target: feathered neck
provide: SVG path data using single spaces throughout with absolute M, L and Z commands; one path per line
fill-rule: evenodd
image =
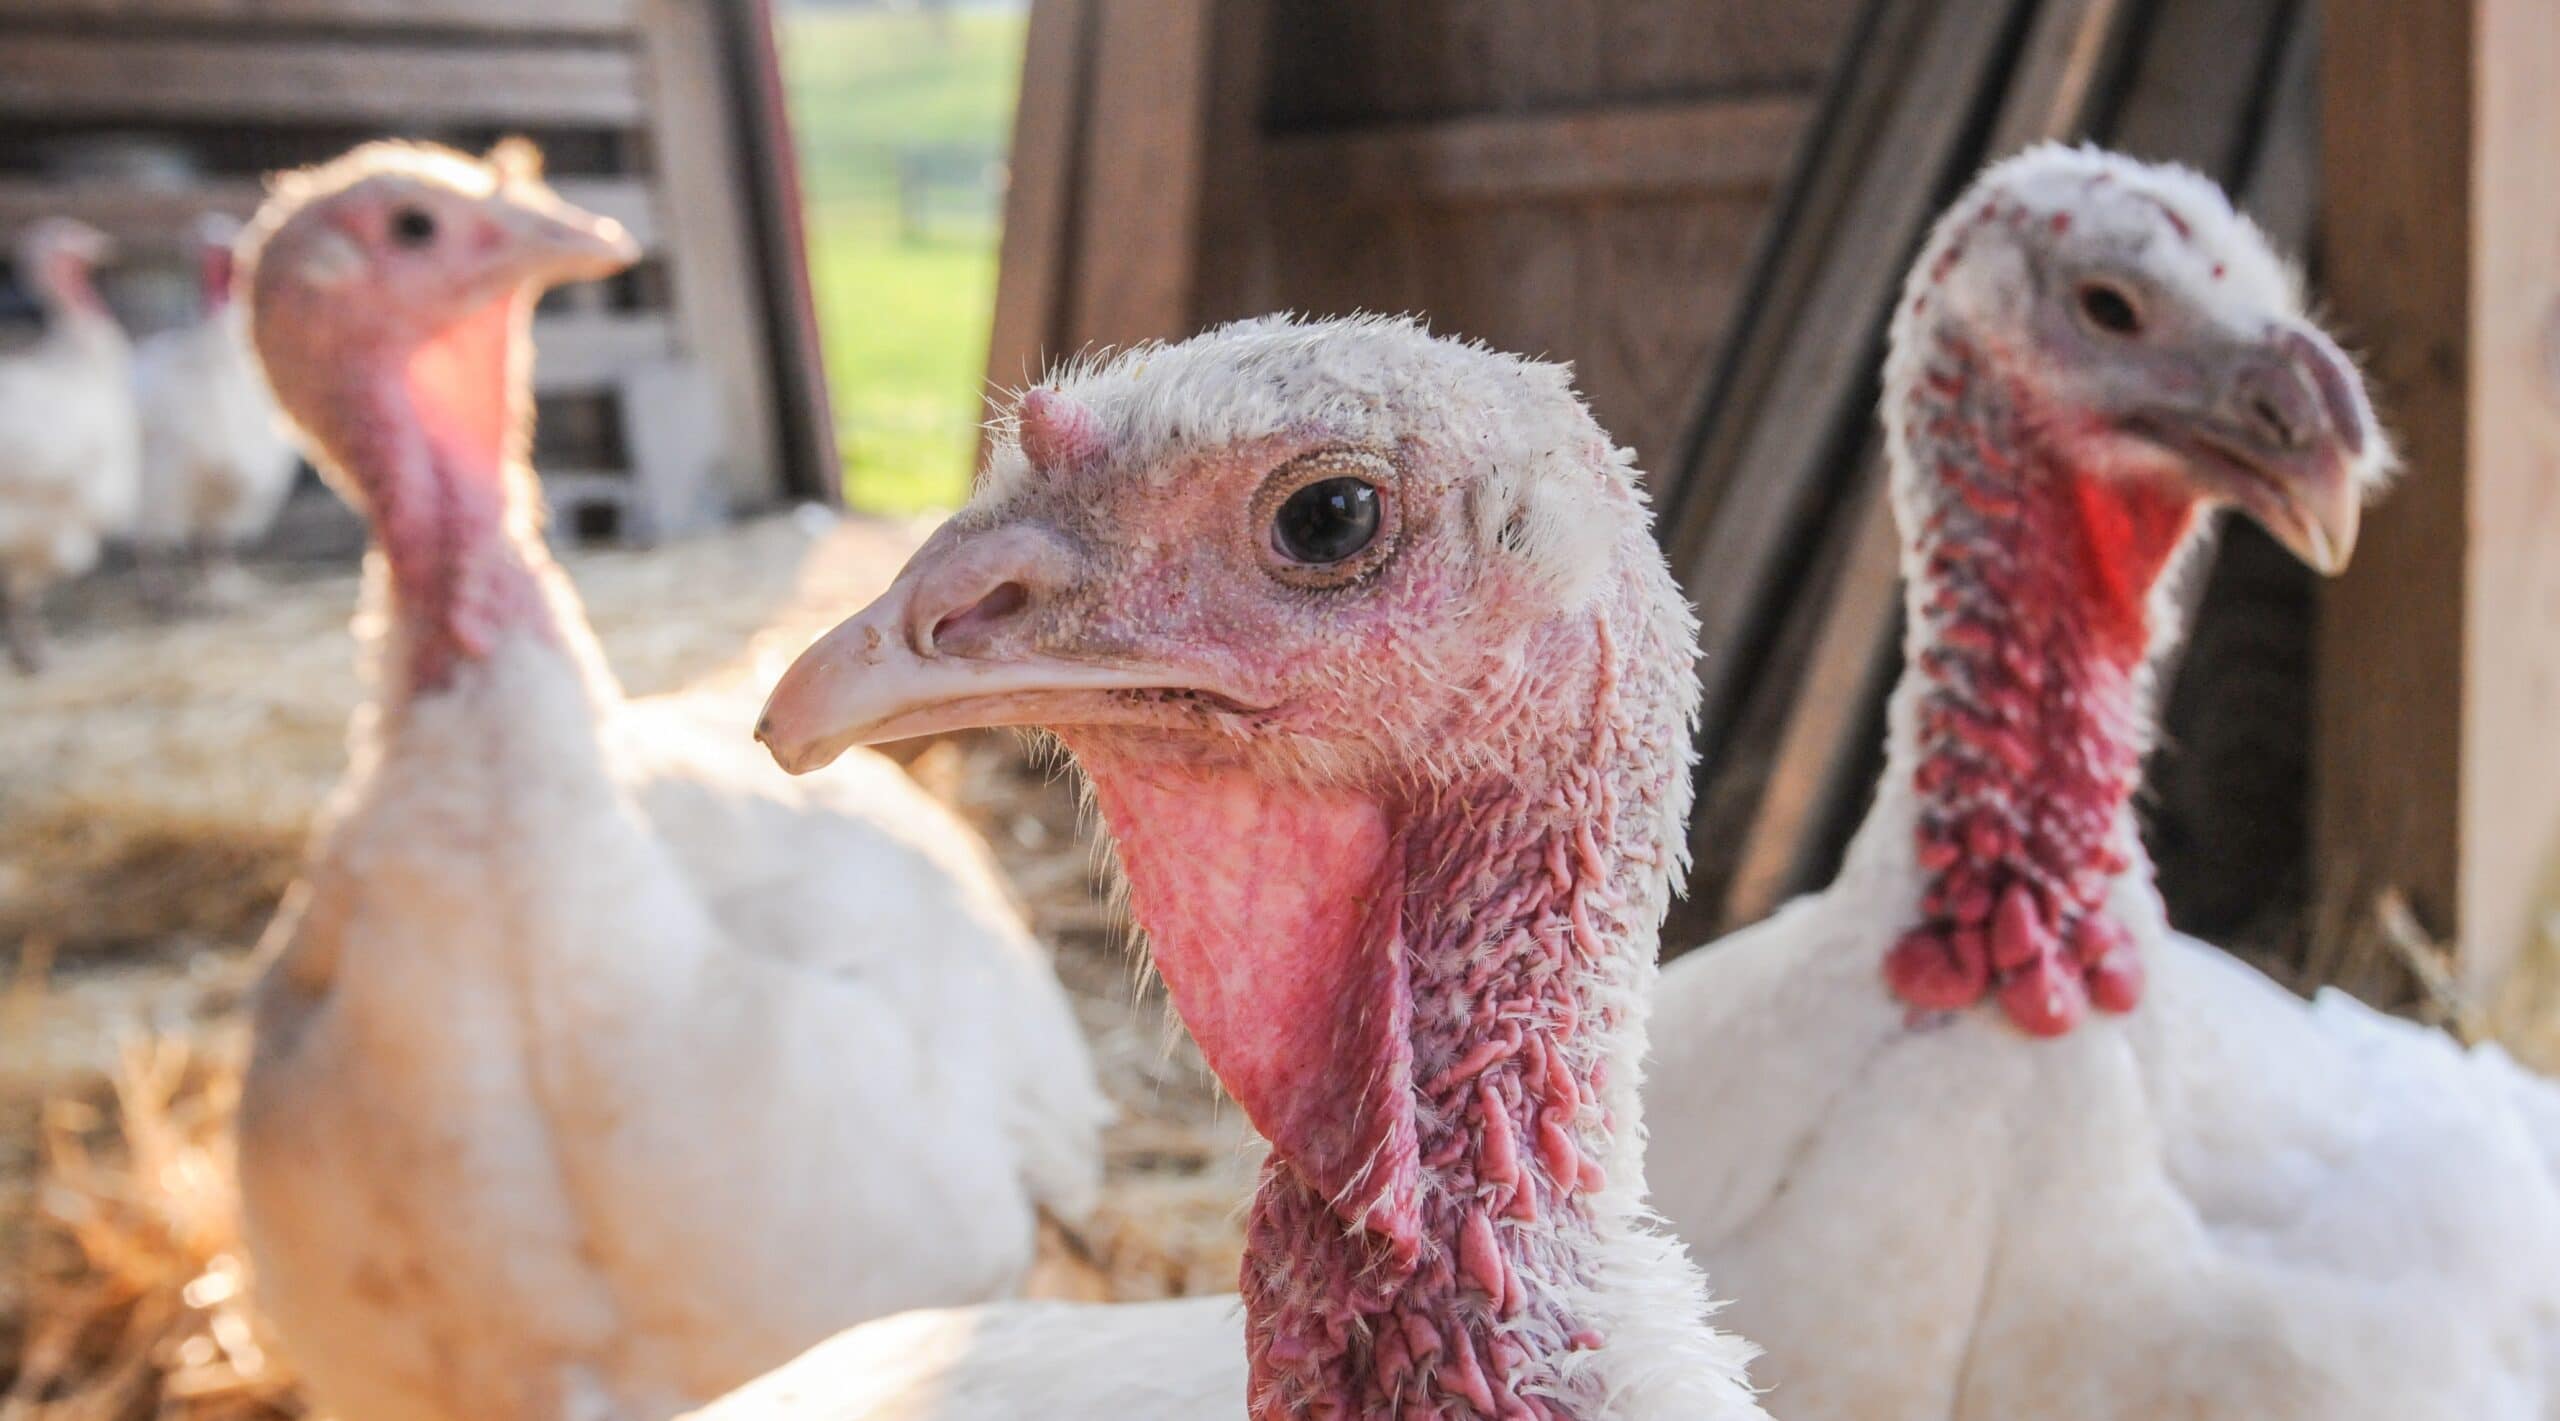
M 1249 1410 L 1257 1418 L 1610 1418 L 1755 1415 L 1739 1376 L 1748 1349 L 1707 1329 L 1702 1281 L 1644 1206 L 1638 1089 L 1659 922 L 1678 868 L 1689 663 L 1676 637 L 1632 633 L 1621 647 L 1604 621 L 1594 661 L 1487 691 L 1488 706 L 1556 699 L 1558 686 L 1591 686 L 1590 697 L 1511 761 L 1406 794 L 1329 797 L 1227 768 L 1097 769 L 1094 781 L 1172 995 L 1217 1068 L 1274 1144 L 1249 1220 L 1242 1280 L 1251 1371 Z M 1292 846 L 1224 869 L 1199 867 L 1236 842 Z M 1248 804 L 1204 819 L 1199 803 Z M 1310 915 L 1340 931 L 1291 927 Z
M 2115 881 L 2143 859 L 2129 807 L 2149 740 L 2149 667 L 2167 611 L 2160 589 L 2198 521 L 2195 500 L 2175 490 L 2105 478 L 2075 466 L 2064 427 L 2041 412 L 2031 386 L 1996 351 L 1946 323 L 1907 319 L 1898 336 L 1888 407 L 1897 509 L 1904 531 L 1909 663 L 1895 701 L 1887 786 L 1868 832 L 1907 838 L 1921 889 L 1915 917 L 1886 958 L 1887 984 L 1916 1010 L 1953 1011 L 1994 996 L 2014 1023 L 2039 1036 L 2066 1033 L 2093 1003 L 2106 1011 L 2130 1011 L 2142 992 L 2142 964 L 2127 931 L 2106 906 Z
M 386 573 L 388 642 L 381 695 L 394 706 L 446 691 L 508 636 L 530 637 L 560 647 L 581 662 L 592 662 L 580 638 L 565 634 L 584 622 L 541 539 L 539 494 L 526 458 L 531 418 L 529 292 L 485 308 L 421 341 L 339 361 L 309 376 L 318 395 L 295 413 L 369 520 Z M 598 663 L 581 669 L 608 687 Z

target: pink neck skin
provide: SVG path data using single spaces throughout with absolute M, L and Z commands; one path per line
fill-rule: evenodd
M 394 616 L 405 653 L 406 692 L 413 697 L 450 687 L 461 665 L 485 658 L 505 633 L 518 629 L 553 638 L 557 629 L 523 543 L 532 537 L 521 452 L 530 396 L 524 332 L 531 298 L 520 296 L 494 304 L 409 349 L 347 366 L 321 403 L 330 415 L 315 428 L 344 472 L 362 491 L 376 536 L 389 566 Z
M 1641 1028 L 1621 1013 L 1649 971 L 1673 856 L 1663 842 L 1681 769 L 1661 748 L 1685 742 L 1624 717 L 1615 683 L 1602 676 L 1602 716 L 1543 744 L 1571 747 L 1401 803 L 1243 767 L 1087 762 L 1171 995 L 1219 1075 L 1274 1146 L 1249 1218 L 1243 1275 L 1253 1417 L 1375 1421 L 1391 1418 L 1584 1418 L 1598 1415 L 1603 1331 L 1584 1309 L 1609 1286 L 1598 1242 L 1612 1222 L 1593 1207 L 1633 1098 L 1610 1088 L 1612 1065 L 1631 1071 Z
M 2141 995 L 2143 966 L 2124 928 L 2105 908 L 2111 884 L 2128 866 L 2125 815 L 2147 744 L 2143 685 L 2154 587 L 2196 522 L 2193 498 L 2158 484 L 2114 481 L 2076 466 L 2062 422 L 2042 417 L 2028 388 L 1964 335 L 1940 331 L 1905 397 L 1906 476 L 1917 480 L 1922 525 L 1913 533 L 1921 567 L 1910 600 L 1923 647 L 1909 673 L 1919 684 L 1917 753 L 1895 763 L 1915 765 L 1917 858 L 1926 881 L 1921 918 L 1887 955 L 1886 978 L 1895 995 L 1919 1011 L 1957 1011 L 1992 995 L 2017 1026 L 2040 1037 L 2067 1033 L 2093 1004 L 2112 1013 L 2132 1010 Z
M 230 246 L 208 242 L 199 247 L 198 264 L 199 291 L 202 313 L 209 318 L 219 315 L 232 304 L 235 268 L 234 256 Z
M 49 306 L 57 313 L 101 318 L 108 317 L 108 308 L 96 288 L 89 263 L 69 251 L 57 251 L 46 254 L 35 283 Z

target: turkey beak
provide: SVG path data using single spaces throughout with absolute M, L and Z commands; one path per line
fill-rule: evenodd
M 619 222 L 572 207 L 546 192 L 509 191 L 499 197 L 501 223 L 509 239 L 502 262 L 514 278 L 547 286 L 603 279 L 625 270 L 640 258 L 639 245 Z
M 1051 609 L 1081 573 L 1078 556 L 1065 540 L 1039 527 L 1013 526 L 964 533 L 945 527 L 920 550 L 881 598 L 819 639 L 785 671 L 765 706 L 756 734 L 784 770 L 797 775 L 823 767 L 851 747 L 971 728 L 1162 720 L 1152 698 L 1128 693 L 1194 690 L 1198 677 L 1098 649 L 1076 647 L 1074 633 L 1057 631 Z
M 2140 431 L 2185 455 L 2204 493 L 2240 508 L 2308 566 L 2328 576 L 2344 570 L 2357 542 L 2365 484 L 2384 460 L 2361 382 L 2345 355 L 2316 330 L 2287 325 L 2263 341 L 2237 345 L 2205 363 L 2201 384 L 2206 396 L 2188 407 L 2154 406 L 2137 418 Z

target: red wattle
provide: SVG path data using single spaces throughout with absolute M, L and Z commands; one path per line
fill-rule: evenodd
M 1884 972 L 1892 992 L 1915 1009 L 1950 1012 L 1994 996 L 2020 1029 L 2046 1036 L 2068 1032 L 2092 1006 L 2123 1013 L 2139 1003 L 2143 978 L 2138 954 L 2105 903 L 2115 875 L 2127 866 L 2113 838 L 2138 776 L 2142 747 L 2139 690 L 2154 588 L 2196 517 L 2193 498 L 2163 483 L 2115 478 L 2070 456 L 2068 422 L 2035 416 L 2033 387 L 1960 338 L 1945 336 L 1911 390 L 1903 424 L 1930 508 L 1913 532 L 1924 571 L 1915 598 L 1929 638 L 1911 673 L 1920 678 L 1914 855 L 1922 875 L 1921 920 L 1888 951 Z

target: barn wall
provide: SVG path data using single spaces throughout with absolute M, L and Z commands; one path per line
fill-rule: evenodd
M 1096 345 L 1183 335 L 1216 321 L 1275 310 L 1420 312 L 1440 330 L 1574 362 L 1602 420 L 1654 470 L 1668 465 L 1694 414 L 1752 248 L 1856 8 L 1850 0 L 1597 0 L 1572 5 L 1493 0 L 1035 0 L 989 376 L 995 388 L 1018 387 L 1058 355 Z
M 1730 317 L 1750 250 L 1853 9 L 1845 0 L 1601 0 L 1567 7 L 1527 0 L 1436 0 L 1396 5 L 1327 0 L 1274 7 L 1264 32 L 1258 138 L 1267 145 L 1266 182 L 1231 189 L 1230 246 L 1204 267 L 1198 312 L 1204 321 L 1276 309 L 1420 311 L 1440 330 L 1574 362 L 1602 421 L 1653 470 L 1669 463 Z

